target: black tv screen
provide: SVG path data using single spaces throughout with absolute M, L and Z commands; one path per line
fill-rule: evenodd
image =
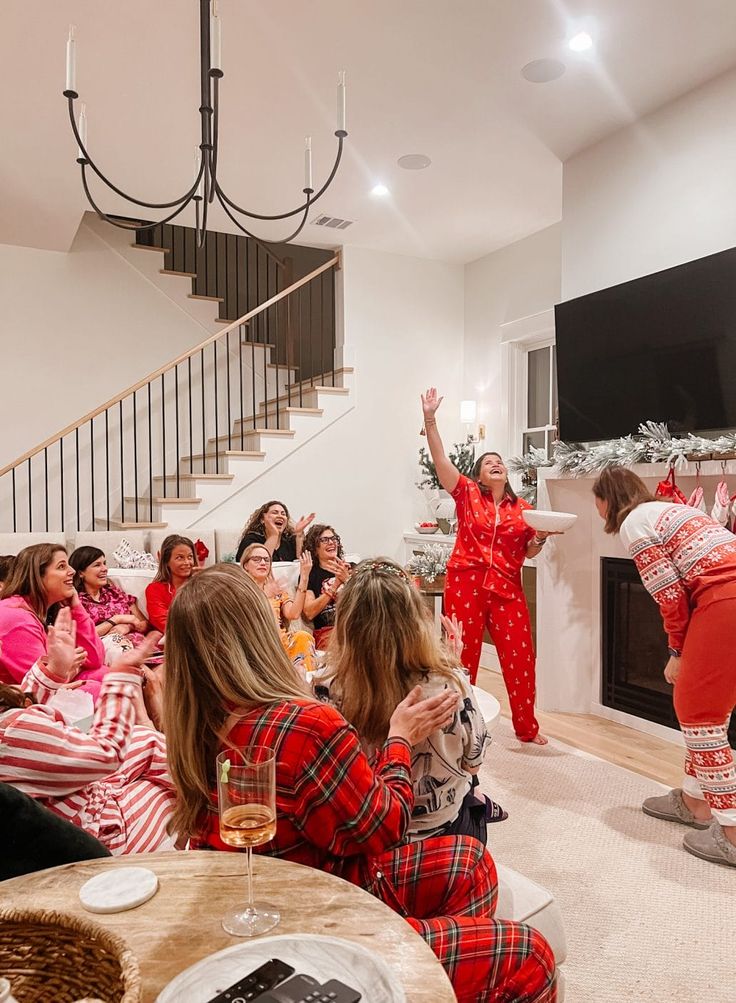
M 731 249 L 559 304 L 555 310 L 560 439 L 569 442 L 606 440 L 636 432 L 639 424 L 649 419 L 666 423 L 673 434 L 736 428 L 736 249 Z

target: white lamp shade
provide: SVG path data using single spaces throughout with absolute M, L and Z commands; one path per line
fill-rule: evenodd
M 476 421 L 477 407 L 476 400 L 463 400 L 460 405 L 460 421 L 464 424 L 472 424 Z

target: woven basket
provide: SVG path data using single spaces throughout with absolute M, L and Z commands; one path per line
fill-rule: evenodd
M 13 995 L 19 1003 L 121 1003 L 141 1003 L 141 980 L 137 960 L 123 940 L 103 927 L 77 916 L 49 911 L 5 909 L 0 911 L 0 973 L 10 981 Z

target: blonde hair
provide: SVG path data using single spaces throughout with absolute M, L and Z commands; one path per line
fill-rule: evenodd
M 387 736 L 390 718 L 396 706 L 416 684 L 433 672 L 455 682 L 458 662 L 446 649 L 436 634 L 422 597 L 401 567 L 385 557 L 361 562 L 341 591 L 337 605 L 335 626 L 328 645 L 329 674 L 326 681 L 343 715 L 355 728 L 363 740 L 372 745 L 381 745 Z
M 57 553 L 67 554 L 65 546 L 56 544 L 42 543 L 23 548 L 15 559 L 10 574 L 3 584 L 1 598 L 7 598 L 17 595 L 23 598 L 26 603 L 41 622 L 45 621 L 49 606 L 45 587 L 43 583 L 43 576 Z
M 248 573 L 245 566 L 252 554 L 257 550 L 265 550 L 269 557 L 269 575 L 271 574 L 272 564 L 272 555 L 264 543 L 255 542 L 247 546 L 243 552 L 240 559 L 240 566 Z
M 164 726 L 170 771 L 179 795 L 170 830 L 184 836 L 192 834 L 208 802 L 214 779 L 214 761 L 226 735 L 222 733 L 233 707 L 241 715 L 258 706 L 285 701 L 301 701 L 313 699 L 282 646 L 271 607 L 262 592 L 238 566 L 219 564 L 198 573 L 175 597 L 168 614 L 166 638 L 166 685 L 164 703 Z

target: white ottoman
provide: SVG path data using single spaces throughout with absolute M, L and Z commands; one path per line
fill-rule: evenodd
M 566 960 L 567 950 L 566 937 L 561 912 L 553 896 L 549 891 L 523 875 L 503 865 L 497 864 L 499 884 L 498 899 L 495 918 L 512 920 L 525 923 L 539 931 L 546 938 L 552 949 L 558 966 Z M 558 1001 L 564 1000 L 564 974 L 558 969 Z

